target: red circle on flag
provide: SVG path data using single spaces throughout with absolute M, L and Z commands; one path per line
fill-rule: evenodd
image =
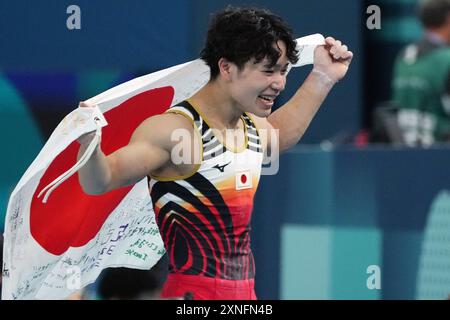
M 242 174 L 241 177 L 241 183 L 245 184 L 247 182 L 247 178 L 246 174 Z
M 46 203 L 42 203 L 42 195 L 38 200 L 37 196 L 42 189 L 77 162 L 77 155 L 79 148 L 79 143 L 75 141 L 54 159 L 40 180 L 33 196 L 30 211 L 30 230 L 33 237 L 45 250 L 55 255 L 61 255 L 70 247 L 82 247 L 95 237 L 110 214 L 127 194 L 133 186 L 126 187 L 97 196 L 91 196 L 84 193 L 78 181 L 78 174 L 75 174 L 53 191 Z M 154 115 L 162 113 L 170 107 L 174 93 L 173 87 L 163 87 L 144 92 L 134 96 L 116 107 L 104 113 L 108 125 L 102 129 L 101 149 L 107 155 L 128 144 L 134 130 L 146 119 Z

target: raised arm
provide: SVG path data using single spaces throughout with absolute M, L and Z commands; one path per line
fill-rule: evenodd
M 353 56 L 353 54 L 345 45 L 331 37 L 325 39 L 327 45 L 316 47 L 314 55 L 314 65 L 313 69 L 302 85 L 288 102 L 278 109 L 267 118 L 270 126 L 279 130 L 279 150 L 282 152 L 297 144 L 305 132 L 319 108 L 334 85 L 338 81 L 345 76 Z

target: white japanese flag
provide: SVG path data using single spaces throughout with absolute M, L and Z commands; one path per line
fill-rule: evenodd
M 41 151 L 22 177 L 10 197 L 5 221 L 2 299 L 63 299 L 95 280 L 104 268 L 121 266 L 140 269 L 150 269 L 165 252 L 153 211 L 146 178 L 132 186 L 126 187 L 98 196 L 87 195 L 81 189 L 76 171 L 86 162 L 101 138 L 101 149 L 107 155 L 126 145 L 136 127 L 147 118 L 165 111 L 171 106 L 189 98 L 209 81 L 209 69 L 201 59 L 192 61 L 134 79 L 89 99 L 87 103 L 96 108 L 78 108 L 65 117 L 55 130 Z M 299 66 L 313 62 L 310 48 L 323 43 L 323 36 L 317 35 L 305 42 L 298 38 L 301 51 Z M 75 140 L 82 135 L 96 130 L 97 134 L 83 157 L 77 162 L 79 143 Z

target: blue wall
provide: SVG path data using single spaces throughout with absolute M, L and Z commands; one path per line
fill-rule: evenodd
M 419 259 L 424 229 L 433 201 L 441 190 L 450 190 L 450 171 L 448 165 L 450 158 L 450 149 L 393 149 L 374 147 L 365 149 L 343 148 L 327 151 L 317 147 L 308 148 L 300 147 L 282 156 L 279 174 L 263 178 L 255 201 L 253 242 L 256 259 L 257 287 L 260 298 L 323 299 L 415 299 Z M 381 268 L 382 290 L 369 290 L 366 286 L 368 265 L 377 265 Z
M 103 69 L 140 71 L 146 73 L 197 58 L 203 43 L 210 14 L 230 4 L 239 5 L 246 4 L 266 7 L 283 16 L 290 23 L 297 37 L 315 33 L 334 36 L 344 41 L 356 54 L 348 75 L 329 96 L 302 142 L 313 143 L 332 137 L 341 132 L 356 133 L 360 127 L 362 112 L 362 32 L 365 21 L 365 10 L 361 2 L 356 0 L 340 2 L 330 0 L 318 1 L 309 0 L 276 2 L 270 1 L 240 1 L 172 0 L 169 7 L 166 2 L 141 0 L 125 1 L 48 1 L 41 3 L 20 0 L 13 2 L 0 2 L 0 42 L 6 44 L 0 51 L 0 69 L 8 71 L 22 71 L 27 73 L 56 71 L 75 72 Z M 281 96 L 277 105 L 286 101 L 295 91 L 309 72 L 309 67 L 291 72 L 285 93 Z M 66 26 L 66 7 L 75 3 L 81 8 L 81 30 L 68 30 Z
M 45 71 L 77 71 L 93 69 L 158 69 L 185 62 L 188 56 L 188 43 L 192 31 L 189 26 L 190 8 L 189 1 L 181 0 L 170 0 L 170 8 L 166 2 L 138 0 L 126 1 L 91 1 L 87 0 L 67 1 L 43 1 L 37 2 L 18 0 L 18 1 L 0 1 L 0 40 L 3 45 L 0 54 L 0 68 L 6 70 Z M 66 21 L 69 16 L 66 12 L 67 7 L 73 4 L 79 5 L 81 12 L 81 30 L 67 30 Z

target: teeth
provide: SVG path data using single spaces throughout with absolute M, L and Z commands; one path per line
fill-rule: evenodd
M 273 101 L 273 97 L 263 96 L 258 96 L 261 98 L 267 101 Z

